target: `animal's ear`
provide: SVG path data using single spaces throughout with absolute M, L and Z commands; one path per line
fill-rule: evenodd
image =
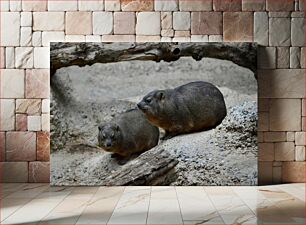
M 121 128 L 117 125 L 115 125 L 116 132 L 117 131 L 121 130 L 119 129 Z
M 99 125 L 98 128 L 100 132 L 104 127 L 104 125 Z
M 158 91 L 157 94 L 157 99 L 159 100 L 163 100 L 165 97 L 165 95 L 163 91 Z

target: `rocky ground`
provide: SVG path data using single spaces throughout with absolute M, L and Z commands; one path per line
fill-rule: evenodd
M 249 71 L 230 62 L 208 59 L 197 62 L 191 59 L 181 59 L 174 63 L 130 62 L 111 64 L 98 64 L 85 68 L 71 67 L 59 70 L 52 79 L 52 84 L 51 153 L 51 182 L 55 185 L 103 185 L 103 180 L 120 169 L 123 163 L 111 157 L 111 155 L 96 147 L 97 139 L 97 125 L 102 122 L 110 120 L 116 114 L 135 107 L 135 102 L 148 92 L 155 89 L 171 88 L 191 81 L 200 80 L 211 82 L 218 86 L 225 97 L 229 113 L 220 126 L 210 131 L 178 136 L 166 141 L 161 141 L 159 145 L 150 151 L 155 151 L 163 149 L 179 161 L 174 170 L 175 176 L 165 184 L 174 185 L 251 185 L 257 183 L 257 84 L 253 74 Z M 135 159 L 130 159 L 130 164 Z

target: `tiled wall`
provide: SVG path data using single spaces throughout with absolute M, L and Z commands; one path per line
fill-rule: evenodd
M 1 41 L 0 107 L 0 157 L 3 182 L 47 182 L 49 178 L 49 132 L 50 128 L 49 89 L 49 41 L 109 41 L 149 42 L 154 41 L 196 42 L 243 41 L 250 42 L 254 41 L 265 47 L 259 49 L 258 69 L 259 85 L 259 179 L 260 183 L 300 182 L 305 180 L 305 124 L 306 112 L 304 108 L 304 67 L 304 0 L 132 0 L 95 0 L 91 1 L 79 0 L 10 0 L 1 0 Z

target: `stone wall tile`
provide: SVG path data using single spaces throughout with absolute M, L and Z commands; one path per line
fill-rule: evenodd
M 301 54 L 300 56 L 301 51 L 299 47 L 290 47 L 290 68 L 297 69 L 301 68 Z
M 212 11 L 212 0 L 193 0 L 192 3 L 193 4 L 190 4 L 190 0 L 179 0 L 179 7 L 180 11 Z
M 0 162 L 6 161 L 5 160 L 5 132 L 0 132 Z
M 253 40 L 253 13 L 249 12 L 225 12 L 223 15 L 224 19 L 223 20 L 223 29 L 224 41 L 237 41 L 242 42 L 247 41 L 252 42 Z
M 5 65 L 7 69 L 11 69 L 15 68 L 15 48 L 13 47 L 6 47 L 5 50 L 5 64 L 7 65 Z
M 65 42 L 85 42 L 85 35 L 65 35 Z
M 16 131 L 27 131 L 27 115 L 25 114 L 16 114 Z
M 173 15 L 173 29 L 176 30 L 190 30 L 190 13 L 188 12 L 174 12 Z
M 293 11 L 294 9 L 294 0 L 266 0 L 266 7 L 268 11 Z
M 135 34 L 136 15 L 135 12 L 114 12 L 114 34 Z
M 40 12 L 42 11 L 46 11 L 47 9 L 47 5 L 48 1 L 42 0 L 22 0 L 22 10 L 25 11 L 40 11 Z
M 78 0 L 78 9 L 81 11 L 102 11 L 104 8 L 104 0 Z M 107 1 L 109 0 L 105 0 Z
M 11 69 L 5 69 L 1 70 L 1 77 L 0 90 L 0 94 L 1 98 L 24 98 L 24 72 L 23 70 Z
M 290 69 L 278 69 L 276 70 L 258 70 L 258 78 L 259 88 L 258 92 L 260 98 L 304 98 L 305 89 L 304 84 L 304 70 L 300 69 L 288 70 Z
M 34 132 L 7 132 L 6 137 L 6 159 L 9 161 L 32 161 L 36 160 L 36 133 Z
M 50 66 L 50 48 L 48 47 L 35 47 L 34 50 L 34 68 L 39 69 L 49 68 Z
M 135 42 L 136 38 L 135 35 L 103 35 L 102 38 L 102 42 Z
M 1 170 L 1 174 L 0 179 L 1 177 L 1 182 L 8 183 L 21 183 L 28 182 L 28 162 L 1 162 L 0 164 Z
M 1 105 L 0 116 L 1 120 L 0 121 L 0 131 L 10 131 L 15 129 L 15 100 L 11 99 L 0 99 L 0 107 Z
M 45 69 L 35 69 L 31 70 L 27 70 L 26 73 L 26 94 L 25 92 L 26 98 L 49 98 L 50 92 L 50 77 L 49 70 Z
M 26 114 L 31 115 L 40 115 L 42 110 L 41 109 L 41 100 L 39 99 L 16 99 L 16 113 Z
M 124 11 L 153 11 L 154 7 L 154 0 L 121 0 L 121 10 Z
M 16 12 L 1 12 L 1 16 L 0 14 L 1 20 L 1 33 L 0 37 L 1 43 L 0 41 L 1 46 L 19 46 L 20 42 L 20 13 Z
M 160 38 L 162 37 L 155 35 L 149 35 L 151 36 L 145 35 L 136 35 L 136 42 L 160 42 Z
M 33 48 L 31 47 L 16 47 L 15 50 L 15 67 L 19 69 L 22 69 L 33 68 Z
M 78 9 L 78 0 L 68 0 L 70 1 L 64 0 L 48 0 L 48 11 L 77 11 Z
M 31 27 L 32 25 L 32 12 L 21 12 L 21 26 Z
M 258 162 L 258 184 L 261 185 L 267 185 L 272 183 L 272 168 L 273 163 L 271 162 Z
M 208 42 L 208 35 L 191 35 L 191 42 Z
M 42 113 L 50 113 L 50 99 L 43 99 L 42 102 Z
M 155 11 L 177 11 L 178 9 L 178 0 L 166 0 L 168 1 L 162 0 L 155 0 L 154 3 L 154 7 Z
M 295 140 L 295 132 L 287 132 L 287 136 L 286 140 L 289 142 L 294 142 Z
M 160 21 L 160 12 L 139 12 L 137 15 L 136 30 L 136 34 L 139 35 L 149 35 L 151 36 L 160 35 L 161 26 Z M 147 21 L 150 21 L 150 25 L 148 25 Z
M 274 47 L 259 47 L 258 50 L 257 60 L 258 64 L 258 68 L 263 69 L 275 69 L 276 67 L 276 48 Z
M 10 11 L 12 12 L 17 11 L 17 12 L 22 10 L 22 1 L 20 0 L 11 0 L 10 3 Z
M 5 12 L 9 11 L 9 0 L 2 0 L 4 1 L 0 1 L 1 12 Z
M 223 36 L 221 35 L 210 35 L 208 36 L 209 42 L 222 42 L 223 40 Z
M 44 131 L 50 131 L 50 114 L 42 114 L 41 117 L 41 130 Z
M 172 29 L 173 27 L 173 21 L 172 23 L 173 19 L 172 14 L 171 12 L 161 12 L 161 28 L 164 29 Z
M 37 132 L 37 160 L 40 161 L 49 161 L 50 159 L 50 133 L 45 131 L 39 131 L 41 132 Z
M 120 0 L 105 0 L 105 11 L 120 11 L 121 7 L 120 2 Z
M 39 131 L 43 130 L 41 128 L 41 116 L 28 116 L 27 119 L 28 130 L 31 131 Z
M 301 131 L 301 100 L 299 99 L 271 99 L 270 102 L 271 103 L 270 108 L 270 117 L 269 122 L 271 131 Z
M 92 13 L 90 12 L 66 12 L 65 23 L 65 33 L 68 35 L 81 35 L 92 34 Z
M 267 161 L 274 161 L 274 144 L 272 143 L 258 143 L 258 159 L 260 162 Z
M 275 143 L 275 160 L 278 161 L 294 161 L 295 157 L 295 149 L 294 142 L 278 142 L 280 143 Z
M 198 35 L 218 35 L 222 34 L 222 23 L 223 19 L 222 17 L 222 13 L 218 12 L 192 12 L 191 15 L 191 34 Z
M 32 183 L 49 183 L 50 181 L 50 163 L 48 162 L 41 162 L 38 161 L 34 162 L 30 162 L 29 165 L 29 182 Z
M 305 138 L 305 132 L 296 132 L 295 135 L 295 144 L 297 145 L 304 146 L 306 145 Z
M 112 34 L 113 30 L 113 16 L 112 12 L 93 12 L 93 34 L 103 35 L 106 34 Z
M 265 132 L 264 135 L 264 142 L 285 142 L 287 139 L 287 133 L 285 132 Z
M 265 0 L 242 0 L 242 10 L 245 11 L 264 11 L 265 9 Z
M 277 47 L 277 68 L 282 68 L 286 69 L 290 67 L 290 48 L 288 47 Z
M 42 46 L 42 32 L 40 31 L 35 31 L 34 33 L 33 31 L 32 38 L 32 45 L 36 47 L 38 47 Z
M 290 33 L 290 18 L 270 18 L 269 21 L 269 45 L 272 46 L 290 46 L 291 42 Z
M 65 19 L 64 12 L 33 12 L 33 30 L 36 31 L 64 31 L 65 25 L 64 20 L 65 22 Z
M 21 27 L 20 46 L 31 46 L 32 40 L 32 28 L 30 27 Z
M 305 146 L 296 146 L 295 151 L 295 161 L 303 161 L 301 162 L 305 161 Z
M 305 46 L 305 31 L 304 18 L 292 18 L 291 21 L 291 40 L 292 46 L 301 46 L 299 47 Z
M 240 0 L 213 0 L 213 7 L 214 11 L 230 11 L 232 12 L 241 11 L 242 7 L 242 1 Z
M 305 175 L 306 162 L 284 162 L 282 168 L 282 182 L 286 183 L 297 182 L 306 182 Z
M 41 42 L 44 47 L 46 47 L 50 46 L 50 42 L 64 42 L 65 40 L 65 33 L 62 31 L 43 31 L 41 35 Z
M 268 20 L 268 16 L 267 12 L 255 12 L 254 15 L 254 42 L 257 42 L 259 45 L 268 46 L 269 42 L 269 30 L 268 28 L 269 24 Z
M 85 37 L 85 41 L 88 42 L 101 42 L 101 36 L 99 35 L 86 35 Z

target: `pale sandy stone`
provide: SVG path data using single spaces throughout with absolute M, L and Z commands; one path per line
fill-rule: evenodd
M 295 158 L 295 149 L 294 142 L 278 142 L 280 143 L 275 143 L 275 160 L 278 161 L 293 161 Z
M 7 69 L 11 69 L 15 67 L 15 51 L 14 47 L 6 47 L 5 52 L 5 61 L 6 67 Z
M 305 146 L 296 146 L 295 149 L 295 161 L 305 161 Z
M 306 144 L 305 139 L 305 132 L 296 132 L 295 135 L 295 144 L 297 145 L 304 146 Z
M 290 47 L 290 68 L 294 69 L 298 69 L 301 68 L 300 61 L 301 63 L 301 56 L 300 54 L 301 52 L 299 47 Z
M 32 44 L 34 47 L 38 47 L 42 46 L 42 32 L 40 31 L 35 31 L 34 33 L 33 31 L 32 38 Z
M 1 38 L 1 46 L 19 46 L 20 42 L 20 13 L 16 12 L 1 12 Z
M 173 29 L 176 30 L 190 30 L 191 23 L 190 18 L 190 13 L 188 12 L 174 12 L 173 15 Z
M 301 63 L 301 68 L 303 68 L 304 70 L 305 66 L 305 48 L 303 48 L 305 47 L 301 48 L 301 60 L 300 65 Z
M 161 42 L 172 42 L 172 38 L 170 37 L 161 37 Z
M 269 120 L 270 130 L 273 131 L 301 131 L 301 100 L 299 99 L 271 99 L 270 102 L 271 103 L 270 108 L 270 116 Z
M 32 68 L 33 66 L 33 48 L 31 47 L 19 47 L 15 48 L 15 67 L 18 68 Z
M 304 74 L 304 70 L 300 69 L 288 70 L 290 69 L 279 69 L 275 70 L 258 70 L 258 80 L 259 86 L 258 84 L 259 89 L 258 93 L 260 98 L 304 98 L 305 94 L 305 89 L 304 85 L 305 79 Z
M 208 35 L 191 35 L 191 42 L 208 42 Z
M 136 35 L 136 42 L 160 42 L 160 38 L 162 37 L 159 36 L 152 36 L 140 35 Z
M 54 31 L 55 32 L 49 31 L 46 31 L 42 32 L 42 45 L 48 47 L 46 46 L 50 46 L 50 42 L 64 42 L 65 40 L 65 33 L 61 31 L 56 31 L 58 32 Z
M 160 35 L 161 29 L 160 18 L 160 12 L 139 12 L 137 15 L 136 30 L 136 34 L 139 35 L 152 35 L 150 36 Z M 147 21 L 150 21 L 150 24 L 148 25 Z
M 294 9 L 294 0 L 286 0 L 282 1 L 278 0 L 266 0 L 266 5 L 267 11 L 293 11 Z
M 85 37 L 85 41 L 88 42 L 101 42 L 101 36 L 99 35 L 86 35 Z
M 287 142 L 294 142 L 295 140 L 295 132 L 287 132 L 287 139 L 286 137 Z
M 136 15 L 135 12 L 114 12 L 114 26 L 113 24 L 114 30 L 114 34 L 135 34 Z
M 173 23 L 172 20 L 173 22 L 172 13 L 170 12 L 161 12 L 161 28 L 164 29 L 171 29 L 173 28 L 173 24 L 172 26 Z
M 291 14 L 290 12 L 269 12 L 269 17 L 274 18 L 289 18 Z
M 304 99 L 306 98 L 302 99 L 302 116 L 306 116 L 306 107 L 305 109 L 306 105 L 305 106 L 306 102 L 306 99 Z
M 168 29 L 164 30 L 161 30 L 161 36 L 164 37 L 173 37 L 174 35 L 174 30 L 172 29 Z
M 78 9 L 78 0 L 71 0 L 67 1 L 63 0 L 64 1 L 56 0 L 48 0 L 48 11 L 77 11 Z
M 209 42 L 222 42 L 223 40 L 223 36 L 221 35 L 209 35 L 208 38 L 209 38 Z
M 32 98 L 37 98 L 41 99 L 50 97 L 50 71 L 47 69 L 33 69 L 31 70 L 26 70 L 26 85 L 25 96 L 27 99 Z
M 285 132 L 265 132 L 264 135 L 264 142 L 285 142 L 287 138 L 287 133 Z
M 144 11 L 153 11 L 154 9 L 154 0 L 121 0 L 121 10 L 124 11 L 135 11 L 139 12 Z
M 160 0 L 155 0 L 154 3 L 154 7 L 155 11 L 177 11 L 178 9 L 178 0 L 166 0 L 168 1 Z
M 40 99 L 16 99 L 16 113 L 19 113 L 31 115 L 40 115 L 42 106 L 41 101 Z
M 268 131 L 269 129 L 269 113 L 267 112 L 259 112 L 258 115 L 258 131 Z
M 304 18 L 305 17 L 305 13 L 303 12 L 292 12 L 291 15 L 292 18 Z
M 245 11 L 264 11 L 265 9 L 265 0 L 242 0 L 242 10 Z
M 256 42 L 261 45 L 266 46 L 268 46 L 269 42 L 269 32 L 268 25 L 269 27 L 268 20 L 268 16 L 267 12 L 255 12 L 254 15 L 254 42 Z
M 37 11 L 41 12 L 42 11 L 46 11 L 47 9 L 47 2 L 49 1 L 43 0 L 22 0 L 22 10 L 25 11 Z
M 173 37 L 172 41 L 175 42 L 190 42 L 190 39 L 192 38 L 188 37 Z
M 269 45 L 272 46 L 290 46 L 291 42 L 290 33 L 290 18 L 270 18 L 269 21 Z
M 38 30 L 43 31 L 64 31 L 65 26 L 64 23 L 65 20 L 64 15 L 65 15 L 64 12 L 33 12 L 33 30 L 36 31 Z
M 274 159 L 274 144 L 272 143 L 258 143 L 258 159 L 260 162 L 265 161 L 273 161 Z
M 112 34 L 113 30 L 113 13 L 111 12 L 93 12 L 93 34 L 103 35 L 106 34 Z
M 120 11 L 120 0 L 105 0 L 105 11 Z
M 30 27 L 32 26 L 32 13 L 30 12 L 21 12 L 21 26 L 25 26 Z
M 292 18 L 291 21 L 291 42 L 292 46 L 301 46 L 299 47 L 305 46 L 305 42 L 304 27 L 304 18 Z
M 290 67 L 290 51 L 289 47 L 277 47 L 277 68 L 281 68 L 286 69 Z
M 85 42 L 85 35 L 66 35 L 65 37 L 65 41 L 68 42 Z
M 20 0 L 11 0 L 10 3 L 10 11 L 12 12 L 17 11 L 17 12 L 22 10 L 22 1 Z
M 41 129 L 41 116 L 28 116 L 27 118 L 28 130 L 31 131 L 40 131 Z
M 257 58 L 258 66 L 259 69 L 275 69 L 276 67 L 276 48 L 274 47 L 259 47 L 258 50 L 258 54 Z
M 32 28 L 30 27 L 21 27 L 20 45 L 21 46 L 31 46 L 32 38 Z
M 81 11 L 102 11 L 104 8 L 104 1 L 102 0 L 78 0 L 78 9 Z M 105 0 L 107 1 L 109 0 Z
M 9 11 L 9 0 L 3 0 L 1 1 L 0 2 L 0 6 L 1 12 L 5 12 Z
M 92 34 L 92 13 L 90 12 L 66 12 L 65 23 L 65 33 L 68 35 L 85 35 Z
M 8 183 L 21 182 L 23 183 L 28 182 L 28 162 L 2 162 L 0 165 L 1 165 L 2 171 L 1 182 Z
M 15 128 L 15 100 L 13 99 L 0 99 L 0 107 L 1 105 L 0 116 L 1 120 L 0 121 L 0 130 L 3 131 L 7 131 L 14 130 Z M 2 94 L 1 97 L 3 97 Z
M 42 127 L 41 126 L 42 131 L 50 131 L 50 114 L 42 114 L 41 117 L 41 125 Z
M 42 113 L 50 113 L 50 99 L 43 99 L 42 102 Z
M 179 0 L 179 7 L 180 11 L 212 11 L 212 0 L 193 0 L 191 5 L 190 0 Z
M 261 112 L 269 112 L 270 104 L 269 99 L 267 99 L 259 98 L 258 101 L 258 111 Z
M 102 42 L 135 42 L 136 38 L 135 35 L 103 35 L 102 38 Z
M 34 68 L 50 68 L 50 51 L 49 47 L 35 47 L 34 50 Z
M 0 85 L 1 89 L 1 95 L 0 93 L 1 98 L 24 98 L 24 72 L 23 70 L 11 69 L 5 69 L 1 70 L 1 81 Z

